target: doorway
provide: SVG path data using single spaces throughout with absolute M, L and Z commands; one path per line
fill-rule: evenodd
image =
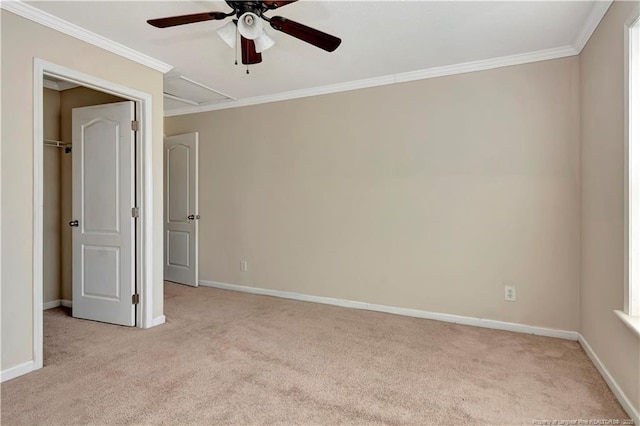
M 73 188 L 79 189 L 79 182 L 74 177 L 74 163 L 83 157 L 81 147 L 74 139 L 77 121 L 74 116 L 77 110 L 82 111 L 96 105 L 105 105 L 128 102 L 119 97 L 45 76 L 43 94 L 44 105 L 43 114 L 44 147 L 43 170 L 44 187 L 43 192 L 44 211 L 43 282 L 43 307 L 47 309 L 59 306 L 72 307 L 74 287 L 71 283 L 78 283 L 78 279 L 74 276 L 74 251 L 77 247 L 77 241 L 73 241 L 83 228 L 73 226 L 81 216 L 78 206 L 74 206 L 75 198 Z M 104 204 L 102 210 L 109 212 L 108 206 L 112 201 L 103 196 Z M 86 188 L 92 193 L 101 188 Z M 96 212 L 88 212 L 89 217 L 95 216 Z M 84 226 L 86 221 L 83 216 L 80 221 Z M 79 310 L 73 309 L 74 315 Z M 102 225 L 103 229 L 111 227 Z M 110 147 L 107 142 L 104 147 Z M 88 173 L 93 173 L 89 168 Z
M 139 216 L 136 225 L 139 231 L 135 233 L 135 254 L 131 260 L 137 265 L 134 279 L 137 284 L 138 303 L 134 319 L 136 327 L 147 328 L 164 323 L 164 317 L 153 319 L 153 287 L 152 274 L 153 258 L 152 231 L 151 150 L 152 144 L 151 121 L 151 95 L 35 58 L 34 63 L 34 137 L 33 145 L 34 165 L 33 264 L 33 347 L 34 370 L 43 366 L 43 330 L 44 238 L 44 143 L 43 88 L 45 76 L 49 79 L 79 86 L 129 101 L 137 117 L 138 127 L 138 141 L 134 149 L 135 179 L 135 191 L 136 212 Z

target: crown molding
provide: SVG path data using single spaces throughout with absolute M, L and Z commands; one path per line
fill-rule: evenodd
M 573 46 L 563 46 L 561 47 L 495 58 L 426 69 L 336 84 L 269 95 L 206 104 L 202 104 L 196 107 L 186 107 L 165 112 L 165 117 L 234 108 L 321 95 L 407 82 L 486 70 L 560 58 L 577 55 L 578 53 Z
M 18 0 L 2 0 L 0 3 L 0 8 L 65 34 L 126 58 L 143 65 L 164 73 L 168 72 L 174 67 L 170 65 L 125 46 L 59 18 L 30 5 Z
M 613 2 L 613 0 L 599 0 L 594 3 L 590 12 L 573 44 L 572 45 L 579 55 L 580 53 L 601 21 Z

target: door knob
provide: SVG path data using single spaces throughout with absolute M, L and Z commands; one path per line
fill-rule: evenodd
M 73 220 L 69 222 L 69 226 L 74 227 L 78 227 L 79 225 L 79 224 L 78 220 Z
M 194 215 L 192 214 L 188 216 L 188 218 L 189 220 L 200 219 L 200 215 Z

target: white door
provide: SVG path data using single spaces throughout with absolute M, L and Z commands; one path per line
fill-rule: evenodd
M 165 138 L 164 145 L 165 199 L 164 224 L 165 238 L 164 267 L 165 280 L 192 286 L 198 286 L 198 222 L 199 218 L 198 209 L 198 133 L 189 133 Z
M 134 102 L 126 102 L 72 109 L 72 129 L 73 151 L 72 155 L 73 197 L 72 245 L 73 261 L 73 317 L 131 326 L 135 325 L 135 307 L 132 303 L 132 296 L 135 292 L 135 220 L 132 216 L 132 209 L 135 205 L 135 136 L 131 124 L 134 119 Z

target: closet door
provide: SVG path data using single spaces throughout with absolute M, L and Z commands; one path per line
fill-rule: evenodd
M 166 137 L 164 142 L 165 206 L 164 218 L 165 242 L 164 265 L 165 280 L 192 286 L 198 286 L 198 225 L 200 217 L 198 213 L 198 133 L 192 133 Z
M 135 138 L 131 123 L 134 119 L 134 102 L 127 101 L 111 104 L 73 109 L 72 115 L 73 145 L 73 221 L 69 224 L 73 226 L 72 239 L 73 267 L 73 317 L 131 326 L 135 325 L 135 306 L 132 302 L 132 296 L 135 292 L 135 219 L 132 214 L 132 209 L 135 205 Z

